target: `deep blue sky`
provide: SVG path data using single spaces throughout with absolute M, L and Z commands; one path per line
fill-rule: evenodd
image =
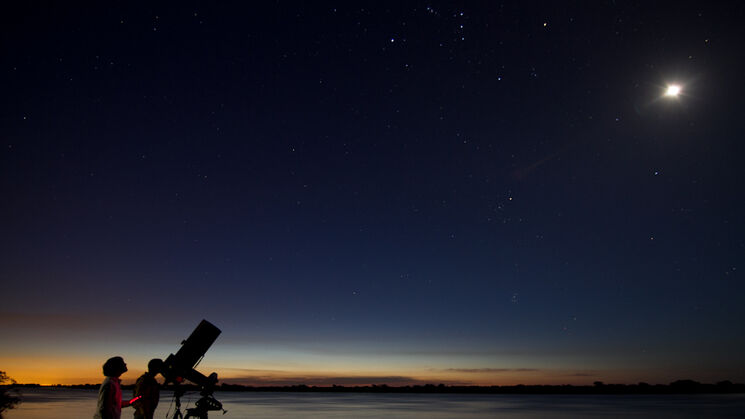
M 23 381 L 95 381 L 100 362 L 117 353 L 138 364 L 173 351 L 202 317 L 223 328 L 223 334 L 208 354 L 205 365 L 241 382 L 404 382 L 431 381 L 482 383 L 703 380 L 745 380 L 745 331 L 743 145 L 744 7 L 736 2 L 603 2 L 458 3 L 422 2 L 213 4 L 198 2 L 152 5 L 14 4 L 3 13 L 1 30 L 0 275 L 3 292 L 0 367 Z M 46 366 L 62 362 L 87 372 L 49 372 Z M 671 82 L 683 86 L 677 99 L 662 96 Z

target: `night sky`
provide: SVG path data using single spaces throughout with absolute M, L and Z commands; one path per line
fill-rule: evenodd
M 737 1 L 707 2 L 588 1 L 584 2 L 246 2 L 104 3 L 18 2 L 2 7 L 0 37 L 0 368 L 21 383 L 100 383 L 102 361 L 119 354 L 130 364 L 124 382 L 134 381 L 151 357 L 167 357 L 204 317 L 223 330 L 198 370 L 218 373 L 224 382 L 251 384 L 453 384 L 662 383 L 685 378 L 708 382 L 745 380 L 745 187 L 745 82 L 745 6 Z M 664 94 L 671 84 L 681 87 L 678 96 Z

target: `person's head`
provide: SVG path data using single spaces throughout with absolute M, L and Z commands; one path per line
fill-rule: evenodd
M 118 377 L 128 370 L 127 366 L 122 357 L 117 356 L 108 359 L 103 365 L 103 374 L 108 377 Z
M 148 371 L 151 375 L 155 375 L 161 372 L 163 364 L 163 361 L 160 359 L 153 359 L 149 361 L 148 366 Z

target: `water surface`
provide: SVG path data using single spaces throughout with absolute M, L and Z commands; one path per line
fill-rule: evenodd
M 527 419 L 550 418 L 698 418 L 745 418 L 745 395 L 559 395 L 507 395 L 407 394 L 323 393 L 280 393 L 216 392 L 215 396 L 229 412 L 223 416 L 219 411 L 210 413 L 210 419 L 221 418 L 304 418 L 425 419 L 457 418 L 467 419 L 486 418 Z M 97 390 L 87 390 L 38 388 L 22 390 L 23 402 L 17 409 L 6 412 L 7 419 L 69 419 L 92 418 L 96 406 Z M 165 419 L 173 416 L 172 393 L 163 391 L 155 418 Z M 193 405 L 200 395 L 187 393 L 182 399 L 182 410 Z M 121 418 L 132 418 L 132 408 L 124 408 Z M 131 397 L 131 391 L 123 391 L 125 399 Z

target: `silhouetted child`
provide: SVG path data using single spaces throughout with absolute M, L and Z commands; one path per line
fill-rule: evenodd
M 127 371 L 127 367 L 122 357 L 117 356 L 109 359 L 103 364 L 103 373 L 105 378 L 100 387 L 96 413 L 95 412 L 94 419 L 121 419 L 121 408 L 126 407 L 130 405 L 129 401 L 121 401 L 121 389 L 120 376 Z
M 148 364 L 148 371 L 146 372 L 137 379 L 134 389 L 134 397 L 139 399 L 132 402 L 135 408 L 134 419 L 153 419 L 154 413 L 157 407 L 159 400 L 159 385 L 155 378 L 156 375 L 161 372 L 163 361 L 159 359 L 152 359 Z

